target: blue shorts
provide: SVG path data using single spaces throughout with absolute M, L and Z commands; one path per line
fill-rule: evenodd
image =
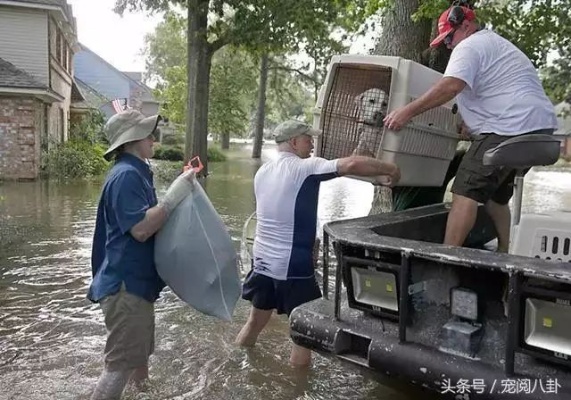
M 265 310 L 269 310 L 276 309 L 277 314 L 285 314 L 289 316 L 291 312 L 295 307 L 319 298 L 323 295 L 315 278 L 279 280 L 254 272 L 252 269 L 248 274 L 243 284 L 242 293 L 242 298 L 251 302 L 254 308 Z

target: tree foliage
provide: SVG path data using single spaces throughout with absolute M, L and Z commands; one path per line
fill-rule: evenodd
M 251 118 L 255 112 L 256 102 L 257 79 L 259 72 L 256 58 L 245 51 L 228 45 L 215 53 L 212 60 L 210 92 L 209 120 L 209 130 L 215 134 L 235 136 L 241 137 L 248 133 Z M 168 12 L 153 32 L 145 37 L 145 50 L 147 70 L 147 78 L 157 82 L 156 94 L 162 104 L 161 113 L 168 117 L 170 121 L 178 125 L 183 125 L 185 121 L 187 87 L 186 58 L 186 18 L 180 14 Z M 287 118 L 302 118 L 312 106 L 311 96 L 298 77 L 302 72 L 291 66 L 287 58 L 275 56 L 270 61 L 267 101 L 268 105 L 266 125 L 271 127 Z
M 208 101 L 211 58 L 216 51 L 227 45 L 246 49 L 253 54 L 296 52 L 306 44 L 318 42 L 323 39 L 329 40 L 332 31 L 338 27 L 351 28 L 361 25 L 362 20 L 375 11 L 375 7 L 383 3 L 382 0 L 300 0 L 293 1 L 273 0 L 189 0 L 185 1 L 147 0 L 116 0 L 116 11 L 120 13 L 135 10 L 167 11 L 179 6 L 188 10 L 187 56 L 188 90 L 186 159 L 195 153 L 205 158 L 206 148 Z
M 228 148 L 230 136 L 244 136 L 248 130 L 249 113 L 256 93 L 258 72 L 256 63 L 248 53 L 228 45 L 215 54 L 211 74 L 209 120 L 210 131 L 221 136 L 223 148 Z
M 233 47 L 225 47 L 213 56 L 211 71 L 211 82 L 209 94 L 210 100 L 208 120 L 211 131 L 217 134 L 244 134 L 247 130 L 247 123 L 253 95 L 256 88 L 256 66 L 250 56 L 245 52 Z M 179 14 L 168 12 L 162 22 L 158 24 L 154 33 L 147 35 L 145 39 L 146 46 L 145 51 L 148 77 L 158 82 L 156 92 L 158 96 L 163 102 L 163 112 L 174 124 L 185 124 L 186 113 L 187 79 L 186 53 L 186 33 L 187 27 L 186 18 Z
M 541 72 L 545 89 L 550 98 L 557 103 L 564 101 L 571 103 L 571 55 L 568 49 L 560 53 L 560 57 L 554 60 L 553 64 L 545 67 Z

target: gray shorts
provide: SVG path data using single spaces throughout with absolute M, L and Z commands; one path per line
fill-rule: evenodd
M 105 369 L 111 371 L 130 370 L 147 365 L 149 357 L 154 352 L 154 332 L 155 328 L 154 317 L 154 304 L 142 298 L 127 292 L 123 286 L 118 293 L 105 297 L 100 303 L 104 314 L 107 333 L 107 339 L 105 349 Z
M 513 184 L 516 171 L 515 169 L 500 166 L 483 165 L 483 156 L 486 151 L 495 147 L 514 136 L 503 136 L 492 133 L 483 133 L 474 139 L 468 150 L 462 159 L 451 190 L 452 193 L 466 197 L 483 204 L 490 200 L 502 205 L 508 204 L 513 194 Z M 553 129 L 545 129 L 531 132 L 527 134 L 553 134 Z

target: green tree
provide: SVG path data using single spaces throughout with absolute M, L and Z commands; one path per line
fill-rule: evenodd
M 209 130 L 222 140 L 222 148 L 228 148 L 231 134 L 242 136 L 247 132 L 249 111 L 251 110 L 256 86 L 257 68 L 250 54 L 233 46 L 226 46 L 213 55 L 210 77 L 211 82 L 209 90 L 210 105 L 208 116 Z M 158 81 L 156 95 L 163 101 L 163 112 L 174 124 L 184 124 L 186 116 L 187 79 L 186 64 L 186 17 L 169 11 L 153 32 L 145 37 L 145 52 L 148 78 Z
M 358 20 L 364 18 L 372 11 L 371 6 L 383 2 L 379 0 L 300 0 L 294 1 L 272 0 L 182 0 L 175 1 L 157 0 L 116 0 L 116 11 L 121 13 L 127 10 L 138 10 L 165 11 L 176 5 L 186 8 L 188 21 L 187 42 L 188 103 L 187 108 L 187 137 L 185 151 L 186 160 L 196 153 L 205 159 L 206 151 L 207 121 L 211 63 L 213 54 L 222 47 L 231 44 L 262 53 L 294 51 L 309 40 L 316 41 L 328 37 L 335 26 L 358 26 Z M 206 163 L 204 172 L 208 173 Z
M 562 101 L 571 102 L 571 57 L 569 50 L 560 52 L 560 57 L 555 60 L 552 65 L 547 66 L 542 69 L 541 74 L 543 79 L 545 90 L 553 102 L 558 103 Z
M 210 131 L 214 133 L 229 132 L 234 136 L 241 136 L 246 133 L 249 126 L 249 116 L 256 114 L 256 96 L 258 69 L 257 60 L 244 51 L 231 46 L 222 49 L 214 55 L 211 74 L 209 118 Z M 145 37 L 145 50 L 147 69 L 147 78 L 157 82 L 156 94 L 162 103 L 161 113 L 169 118 L 174 124 L 184 124 L 187 88 L 186 79 L 186 67 L 183 62 L 186 58 L 186 17 L 169 12 L 157 26 L 154 32 Z M 305 73 L 289 65 L 290 61 L 285 57 L 274 56 L 269 60 L 266 125 L 272 127 L 283 120 L 290 118 L 303 118 L 314 106 L 305 84 L 314 84 L 306 80 L 301 81 L 299 77 Z M 230 135 L 222 135 L 222 144 L 225 148 Z
M 216 53 L 213 59 L 213 64 L 211 74 L 209 118 L 208 120 L 211 131 L 221 136 L 221 148 L 228 149 L 231 135 L 238 136 L 244 136 L 248 130 L 249 112 L 252 106 L 256 88 L 256 81 L 257 75 L 256 65 L 249 54 L 228 45 Z

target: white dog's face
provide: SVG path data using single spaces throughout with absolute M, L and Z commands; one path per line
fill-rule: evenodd
M 357 118 L 358 122 L 364 122 L 362 123 L 378 126 L 382 126 L 382 122 L 387 113 L 388 103 L 389 97 L 387 93 L 381 89 L 375 88 L 371 88 L 356 96 L 355 101 L 357 108 Z
M 358 130 L 359 134 L 357 147 L 354 149 L 353 154 L 374 157 L 377 151 L 379 135 L 382 133 L 383 120 L 387 113 L 389 97 L 385 91 L 377 88 L 372 88 L 367 90 L 355 97 L 355 102 L 357 106 L 357 112 L 356 119 L 358 123 Z

